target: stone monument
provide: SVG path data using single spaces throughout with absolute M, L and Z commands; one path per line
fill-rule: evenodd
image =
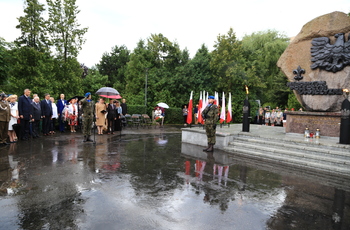
M 303 26 L 298 35 L 292 40 L 287 48 L 278 61 L 277 65 L 287 77 L 289 81 L 288 85 L 294 92 L 298 100 L 306 110 L 305 112 L 288 112 L 286 132 L 303 133 L 305 128 L 309 128 L 311 132 L 320 128 L 322 135 L 338 137 L 340 128 L 341 104 L 345 98 L 341 90 L 350 88 L 350 18 L 347 14 L 340 12 L 333 12 L 314 19 Z

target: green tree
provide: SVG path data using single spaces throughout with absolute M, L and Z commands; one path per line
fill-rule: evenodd
M 117 89 L 121 92 L 125 92 L 126 79 L 125 74 L 127 66 L 128 61 L 129 63 L 130 57 L 130 52 L 125 45 L 119 47 L 117 46 L 113 47 L 111 52 L 109 53 L 104 53 L 99 64 L 97 65 L 99 72 L 103 75 L 107 75 L 108 77 L 108 81 L 105 86 L 114 87 Z
M 10 88 L 8 90 L 9 93 L 15 93 L 21 95 L 25 88 L 30 88 L 33 93 L 37 93 L 41 97 L 46 93 L 51 93 L 55 92 L 55 86 L 58 84 L 54 78 L 55 74 L 53 70 L 53 66 L 54 66 L 52 57 L 46 52 L 41 52 L 32 47 L 24 46 L 19 48 L 15 48 L 9 51 L 11 56 L 11 60 L 10 64 L 11 66 L 8 79 Z
M 210 92 L 210 93 L 214 93 L 214 91 L 223 92 L 231 92 L 233 96 L 232 101 L 232 106 L 234 121 L 239 121 L 241 116 L 241 109 L 243 101 L 245 97 L 245 85 L 251 86 L 257 84 L 256 80 L 248 78 L 249 76 L 246 70 L 246 61 L 243 56 L 243 51 L 241 42 L 237 38 L 231 27 L 227 34 L 228 35 L 220 35 L 217 37 L 217 41 L 214 46 L 214 50 L 212 52 L 210 65 L 213 72 L 214 77 L 217 83 L 217 87 L 214 86 Z
M 256 99 L 260 99 L 262 103 L 269 102 L 274 102 L 281 107 L 283 107 L 287 104 L 289 91 L 286 85 L 287 79 L 279 69 L 276 64 L 279 58 L 288 45 L 289 38 L 275 31 L 267 30 L 269 31 L 253 33 L 250 35 L 246 35 L 242 40 L 242 45 L 244 58 L 247 60 L 247 65 L 246 69 L 251 72 L 251 75 L 257 76 L 257 83 L 254 88 L 254 92 L 256 93 Z
M 177 43 L 173 43 L 161 34 L 152 34 L 150 38 L 147 39 L 147 46 L 144 40 L 140 40 L 133 52 L 130 56 L 130 60 L 127 65 L 126 78 L 127 82 L 126 89 L 128 101 L 135 104 L 144 104 L 146 91 L 145 88 L 147 78 L 147 107 L 153 107 L 159 101 L 167 102 L 171 106 L 180 105 L 179 99 L 183 99 L 183 93 L 182 89 L 191 90 L 187 87 L 182 86 L 187 83 L 180 67 L 185 66 L 189 59 L 188 51 L 181 51 Z M 178 94 L 182 96 L 177 97 Z
M 197 50 L 195 55 L 185 66 L 187 73 L 185 74 L 189 77 L 184 81 L 188 82 L 190 90 L 194 90 L 195 94 L 194 94 L 194 99 L 199 100 L 199 95 L 198 92 L 203 90 L 208 91 L 212 91 L 216 86 L 216 81 L 213 77 L 212 71 L 210 67 L 211 55 L 207 47 L 203 43 L 201 48 Z M 198 96 L 198 98 L 195 97 Z
M 82 46 L 85 42 L 84 35 L 87 32 L 88 28 L 80 28 L 81 26 L 77 20 L 77 16 L 80 11 L 76 5 L 76 0 L 47 0 L 48 5 L 49 17 L 49 30 L 52 41 L 56 49 L 57 53 L 56 57 L 62 58 L 65 63 L 69 57 L 73 58 L 77 57 Z
M 77 16 L 80 11 L 76 5 L 76 0 L 47 0 L 49 13 L 48 26 L 53 45 L 56 49 L 54 73 L 55 71 L 55 78 L 61 83 L 57 88 L 57 93 L 65 92 L 67 95 L 71 92 L 82 93 L 81 87 L 82 80 L 81 78 L 83 71 L 76 58 L 81 48 L 85 41 L 84 36 L 88 29 L 81 27 L 77 20 Z
M 6 40 L 1 37 L 0 38 L 0 83 L 1 81 L 0 90 L 5 90 L 5 86 L 7 81 L 10 69 L 10 59 L 11 57 L 9 51 L 10 44 L 5 41 Z
M 130 56 L 130 60 L 127 64 L 127 68 L 125 73 L 126 75 L 126 89 L 124 95 L 127 99 L 130 104 L 139 105 L 143 105 L 145 101 L 145 92 L 146 74 L 148 79 L 153 80 L 153 69 L 151 68 L 154 64 L 154 59 L 153 59 L 150 51 L 146 45 L 144 40 L 139 40 L 136 47 L 133 51 Z
M 81 93 L 81 95 L 84 93 L 89 92 L 91 92 L 95 100 L 97 100 L 98 97 L 95 94 L 96 91 L 102 87 L 105 87 L 107 84 L 109 80 L 107 75 L 102 75 L 96 67 L 93 67 L 89 69 L 89 73 L 82 81 L 82 87 L 83 93 Z
M 44 52 L 48 51 L 50 42 L 47 33 L 47 23 L 42 16 L 43 12 L 45 11 L 44 4 L 40 4 L 38 0 L 25 0 L 24 3 L 25 4 L 24 13 L 25 15 L 18 18 L 19 24 L 16 28 L 21 30 L 21 36 L 15 40 L 17 45 L 22 46 L 26 46 L 31 47 L 39 51 Z
M 54 90 L 55 80 L 54 82 L 53 61 L 49 51 L 49 44 L 50 44 L 45 31 L 47 30 L 46 23 L 42 16 L 45 7 L 36 0 L 25 0 L 24 16 L 18 17 L 19 25 L 15 27 L 21 30 L 21 36 L 15 40 L 16 47 L 14 47 L 9 51 L 11 58 L 9 62 L 10 68 L 8 81 L 10 86 L 9 91 L 11 93 L 22 94 L 24 88 L 30 88 L 34 92 L 42 96 L 45 93 L 50 93 Z

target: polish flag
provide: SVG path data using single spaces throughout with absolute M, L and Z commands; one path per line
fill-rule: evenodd
M 201 114 L 206 107 L 207 107 L 208 103 L 208 98 L 207 100 L 208 96 L 208 91 L 207 94 L 204 90 L 202 93 L 203 99 L 201 111 Z M 202 124 L 204 124 L 204 120 L 202 118 Z
M 192 116 L 193 104 L 193 91 L 191 91 L 190 99 L 189 102 L 188 106 L 187 121 L 186 120 L 187 124 L 191 124 L 192 122 L 192 118 L 193 114 Z
M 229 123 L 232 119 L 232 112 L 231 93 L 229 93 L 228 109 L 227 113 L 226 122 L 227 123 Z
M 226 117 L 225 104 L 225 96 L 223 91 L 222 100 L 221 112 L 220 117 L 220 123 L 223 123 L 224 122 Z
M 202 124 L 203 122 L 202 115 L 201 117 L 202 111 L 202 103 L 203 103 L 202 99 L 203 101 L 202 96 L 202 92 L 200 92 L 200 97 L 198 105 L 198 122 Z
M 219 103 L 219 99 L 218 92 L 215 92 L 214 96 L 215 100 L 214 101 L 214 105 L 218 105 Z

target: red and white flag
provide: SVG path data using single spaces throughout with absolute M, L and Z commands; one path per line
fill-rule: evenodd
M 218 92 L 215 92 L 214 97 L 215 98 L 214 103 L 215 105 L 219 105 L 219 99 Z
M 186 119 L 187 124 L 191 124 L 192 122 L 192 118 L 193 114 L 192 116 L 193 104 L 193 91 L 191 91 L 189 102 L 188 106 L 187 121 Z
M 226 120 L 226 123 L 229 123 L 232 119 L 232 112 L 231 93 L 229 93 L 228 108 Z
M 202 96 L 202 92 L 200 92 L 200 97 L 198 105 L 198 113 L 197 111 L 198 115 L 198 122 L 202 124 L 203 122 L 202 115 L 201 117 L 202 111 L 202 103 L 203 103 L 202 99 L 203 101 Z
M 220 117 L 220 123 L 223 123 L 225 120 L 226 116 L 225 101 L 225 95 L 223 91 L 222 100 L 221 112 Z
M 208 98 L 207 100 L 208 96 L 208 91 L 207 94 L 204 90 L 203 92 L 203 96 L 202 111 L 201 112 L 203 112 L 203 110 L 207 107 L 208 103 Z

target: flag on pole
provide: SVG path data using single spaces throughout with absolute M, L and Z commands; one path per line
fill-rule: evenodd
M 214 103 L 214 105 L 219 105 L 219 99 L 218 92 L 215 91 L 214 98 L 215 98 Z
M 188 106 L 187 121 L 186 119 L 187 124 L 191 124 L 192 122 L 192 118 L 193 114 L 192 116 L 193 104 L 193 91 L 191 91 L 190 98 Z
M 225 120 L 226 116 L 225 101 L 225 95 L 223 91 L 222 98 L 222 103 L 221 110 L 220 119 L 220 123 L 223 123 Z
M 208 103 L 208 98 L 207 100 L 208 96 L 208 92 L 203 91 L 202 93 L 203 99 L 201 111 L 201 114 L 206 107 L 207 107 Z M 202 118 L 201 122 L 202 120 L 202 124 L 204 124 L 204 120 Z
M 198 123 L 201 123 L 201 125 L 203 121 L 202 118 L 201 113 L 202 115 L 202 102 L 203 104 L 202 99 L 203 101 L 202 96 L 202 92 L 200 92 L 200 97 L 198 105 L 198 113 L 197 111 L 198 115 Z
M 231 93 L 229 93 L 228 108 L 227 114 L 226 123 L 229 123 L 232 119 L 232 112 Z

